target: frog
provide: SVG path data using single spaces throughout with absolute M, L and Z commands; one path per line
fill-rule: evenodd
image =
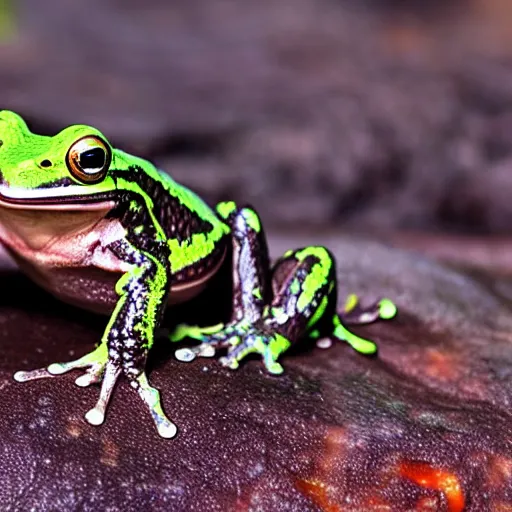
M 102 338 L 91 351 L 72 361 L 54 362 L 38 369 L 21 369 L 12 375 L 17 383 L 59 376 L 76 369 L 81 372 L 74 382 L 79 388 L 99 384 L 99 396 L 94 406 L 84 414 L 90 425 L 102 425 L 117 382 L 122 376 L 140 397 L 162 439 L 175 437 L 178 428 L 164 412 L 159 390 L 152 386 L 147 374 L 147 360 L 166 312 L 203 294 L 225 266 L 230 279 L 216 300 L 225 301 L 231 313 L 210 326 L 177 321 L 166 337 L 171 344 L 188 340 L 190 345 L 175 350 L 177 364 L 223 353 L 218 362 L 234 371 L 249 354 L 259 355 L 268 374 L 279 375 L 284 371 L 279 358 L 302 339 L 330 339 L 348 343 L 359 353 L 370 355 L 377 353 L 377 344 L 352 332 L 347 326 L 394 318 L 397 306 L 385 297 L 363 307 L 357 295 L 350 294 L 343 308 L 337 309 L 338 288 L 335 257 L 325 246 L 308 246 L 289 251 L 272 263 L 260 217 L 253 207 L 225 200 L 214 207 L 151 162 L 113 147 L 100 130 L 83 124 L 69 126 L 52 136 L 33 133 L 19 113 L 0 110 L 0 241 L 25 275 L 60 300 L 108 317 Z

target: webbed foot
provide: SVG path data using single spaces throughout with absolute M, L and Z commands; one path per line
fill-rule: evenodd
M 225 325 L 221 324 L 209 327 L 192 326 L 181 324 L 171 336 L 171 341 L 178 341 L 187 336 L 202 342 L 194 347 L 180 349 L 175 352 L 176 359 L 187 363 L 198 357 L 211 357 L 215 355 L 217 348 L 228 347 L 226 356 L 220 358 L 219 362 L 224 366 L 233 369 L 237 369 L 241 360 L 251 353 L 261 354 L 266 369 L 273 374 L 279 374 L 283 373 L 283 368 L 277 361 L 278 357 L 290 347 L 290 342 L 284 337 L 278 333 L 269 331 L 245 321 Z

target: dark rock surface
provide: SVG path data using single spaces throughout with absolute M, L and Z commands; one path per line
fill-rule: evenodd
M 509 197 L 512 193 L 512 68 L 510 64 L 511 6 L 507 0 L 400 1 L 396 0 L 247 0 L 243 2 L 228 0 L 88 0 L 21 0 L 15 4 L 14 31 L 5 34 L 0 50 L 0 105 L 26 115 L 36 129 L 52 134 L 69 124 L 81 122 L 97 125 L 120 146 L 152 158 L 177 178 L 189 184 L 212 201 L 228 198 L 256 204 L 262 210 L 266 224 L 356 227 L 370 229 L 405 227 L 493 232 L 508 232 L 512 219 Z
M 0 308 L 0 338 L 3 349 L 0 358 L 0 451 L 2 455 L 0 501 L 3 510 L 151 510 L 322 511 L 397 511 L 416 510 L 467 511 L 508 510 L 512 504 L 512 423 L 509 410 L 512 397 L 512 349 L 511 280 L 489 276 L 478 279 L 404 251 L 358 239 L 325 238 L 338 257 L 341 294 L 356 290 L 368 298 L 385 294 L 397 301 L 400 312 L 396 320 L 356 329 L 379 343 L 379 357 L 365 358 L 340 343 L 327 350 L 305 347 L 283 357 L 286 374 L 278 378 L 266 375 L 258 361 L 250 361 L 234 372 L 221 368 L 215 360 L 198 360 L 188 365 L 167 357 L 154 357 L 151 379 L 162 391 L 165 409 L 179 427 L 179 435 L 169 442 L 158 438 L 137 396 L 123 380 L 118 387 L 104 426 L 88 426 L 81 417 L 96 400 L 98 388 L 80 389 L 73 385 L 73 375 L 19 385 L 11 379 L 15 369 L 36 367 L 56 359 L 65 360 L 87 351 L 100 338 L 103 320 L 55 302 L 16 273 L 4 272 Z M 319 240 L 280 237 L 270 240 L 274 251 Z

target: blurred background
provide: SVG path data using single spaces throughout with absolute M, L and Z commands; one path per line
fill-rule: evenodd
M 251 203 L 259 209 L 268 229 L 313 231 L 330 230 L 380 234 L 423 232 L 432 234 L 505 235 L 512 229 L 512 5 L 510 0 L 16 0 L 0 0 L 0 106 L 22 113 L 35 131 L 52 134 L 73 123 L 97 125 L 116 146 L 150 159 L 212 203 L 225 199 Z

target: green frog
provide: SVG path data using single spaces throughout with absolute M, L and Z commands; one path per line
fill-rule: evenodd
M 74 382 L 82 387 L 101 382 L 98 401 L 84 416 L 91 425 L 102 425 L 117 380 L 122 374 L 138 394 L 149 411 L 160 436 L 171 439 L 178 430 L 164 413 L 159 391 L 150 384 L 145 370 L 147 357 L 167 307 L 192 299 L 202 293 L 225 266 L 229 265 L 227 293 L 217 300 L 229 301 L 230 316 L 213 326 L 177 324 L 168 337 L 175 342 L 188 338 L 200 343 L 175 351 L 179 361 L 190 361 L 199 356 L 212 357 L 221 349 L 225 354 L 219 363 L 234 370 L 249 353 L 259 353 L 267 370 L 274 375 L 284 371 L 278 359 L 291 345 L 304 338 L 331 338 L 348 342 L 358 353 L 371 354 L 376 352 L 376 344 L 351 333 L 343 323 L 365 323 L 395 316 L 396 308 L 390 300 L 383 299 L 363 308 L 353 294 L 340 314 L 336 309 L 337 295 L 335 260 L 326 247 L 313 246 L 287 252 L 271 266 L 264 234 L 258 214 L 249 206 L 239 207 L 233 202 L 222 202 L 212 209 L 196 194 L 147 161 L 112 147 L 100 130 L 84 125 L 71 126 L 52 137 L 33 134 L 19 115 L 10 111 L 0 111 L 0 241 L 29 277 L 59 299 L 88 310 L 108 315 L 109 319 L 100 343 L 89 353 L 71 362 L 57 362 L 40 369 L 15 372 L 14 379 L 19 382 L 59 375 L 78 368 L 83 372 Z

